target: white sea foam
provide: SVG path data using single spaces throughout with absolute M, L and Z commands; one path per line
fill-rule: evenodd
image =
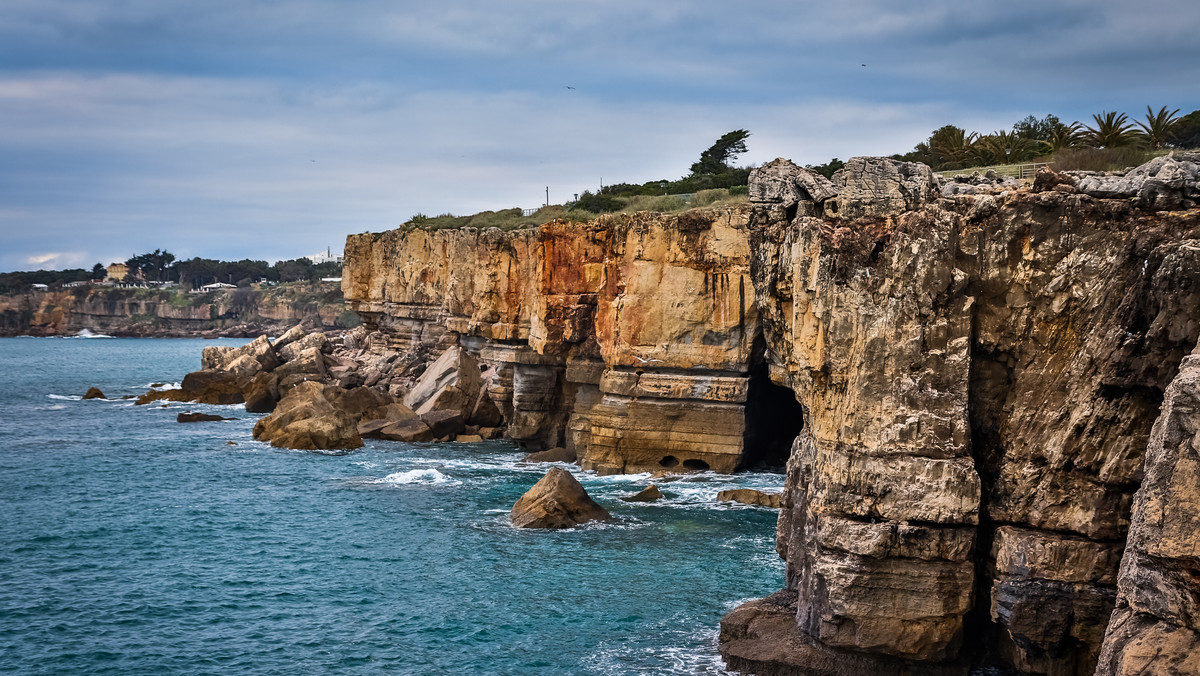
M 435 469 L 417 469 L 390 474 L 372 483 L 396 485 L 418 484 L 439 485 L 460 485 L 460 482 L 445 475 Z
M 110 335 L 94 333 L 88 329 L 84 328 L 79 331 L 74 337 L 77 338 L 83 338 L 87 339 L 98 338 L 114 338 Z
M 51 399 L 57 400 L 68 401 L 78 401 L 82 400 L 82 397 L 78 395 L 68 395 L 48 394 L 47 397 Z

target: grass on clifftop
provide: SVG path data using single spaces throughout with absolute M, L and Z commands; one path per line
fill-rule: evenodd
M 533 227 L 556 220 L 583 222 L 594 220 L 600 214 L 568 205 L 546 205 L 526 217 L 519 208 L 483 212 L 468 216 L 457 216 L 447 214 L 431 217 L 419 213 L 399 227 L 405 231 L 417 229 L 430 230 L 469 228 L 484 229 L 494 227 L 504 230 L 510 230 Z M 688 195 L 682 195 L 613 197 L 618 208 L 606 210 L 605 213 L 632 213 L 642 211 L 665 213 L 677 213 L 701 207 L 727 207 L 742 204 L 748 201 L 745 185 L 729 189 L 724 188 L 704 190 Z

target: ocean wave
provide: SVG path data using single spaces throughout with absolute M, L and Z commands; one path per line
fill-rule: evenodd
M 82 397 L 79 395 L 68 395 L 48 394 L 47 397 L 54 400 L 69 401 L 81 401 Z
M 93 339 L 100 338 L 114 338 L 111 335 L 94 333 L 86 328 L 80 330 L 73 338 Z
M 401 485 L 416 484 L 439 485 L 461 485 L 460 481 L 451 478 L 434 469 L 417 469 L 394 473 L 373 482 L 378 484 Z

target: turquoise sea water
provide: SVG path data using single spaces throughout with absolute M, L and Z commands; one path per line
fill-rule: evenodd
M 782 587 L 782 564 L 774 553 L 774 510 L 716 505 L 716 491 L 735 486 L 777 490 L 784 480 L 780 474 L 707 475 L 661 485 L 666 501 L 640 505 L 618 500 L 647 485 L 647 475 L 600 477 L 571 468 L 593 497 L 616 515 L 617 522 L 556 532 L 515 530 L 506 522 L 509 507 L 547 468 L 519 463 L 522 453 L 506 442 L 437 445 L 371 441 L 366 448 L 342 455 L 276 450 L 249 438 L 256 417 L 237 407 L 182 405 L 134 407 L 130 401 L 80 401 L 79 394 L 96 385 L 110 397 L 143 392 L 151 382 L 172 382 L 198 367 L 201 348 L 215 341 L 116 339 L 0 339 L 0 672 L 31 674 L 171 674 L 464 673 L 533 674 L 723 673 L 715 645 L 719 617 L 741 601 Z M 184 425 L 174 421 L 181 410 L 215 411 L 238 421 Z

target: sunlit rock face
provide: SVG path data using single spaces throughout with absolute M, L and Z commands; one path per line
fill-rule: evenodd
M 390 348 L 404 351 L 423 344 L 436 351 L 459 343 L 497 370 L 489 391 L 505 419 L 509 437 L 534 450 L 562 446 L 576 452 L 583 467 L 609 473 L 675 468 L 732 471 L 743 461 L 744 415 L 751 345 L 758 329 L 748 256 L 747 210 L 693 211 L 681 215 L 639 214 L 603 218 L 592 224 L 549 223 L 538 228 L 507 232 L 466 230 L 391 232 L 350 237 L 343 286 L 352 307 L 387 335 Z
M 1182 656 L 1196 627 L 1187 605 L 1200 589 L 1183 571 L 1197 567 L 1186 528 L 1166 555 L 1154 549 L 1151 535 L 1129 538 L 1131 509 L 1140 486 L 1138 523 L 1152 524 L 1152 510 L 1176 510 L 1186 522 L 1189 493 L 1154 467 L 1187 467 L 1172 440 L 1147 467 L 1147 445 L 1165 393 L 1200 334 L 1200 213 L 1195 159 L 1184 154 L 1112 179 L 1054 173 L 1025 188 L 997 181 L 970 191 L 947 190 L 927 166 L 856 157 L 829 180 L 780 158 L 751 174 L 749 205 L 735 210 L 609 216 L 588 224 L 553 223 L 526 230 L 395 231 L 349 238 L 344 294 L 389 349 L 440 352 L 457 345 L 488 369 L 487 389 L 513 440 L 533 450 L 564 447 L 587 469 L 609 472 L 736 468 L 771 459 L 788 462 L 776 546 L 788 565 L 784 592 L 734 611 L 722 625 L 722 651 L 732 667 L 759 674 L 965 673 L 973 666 L 998 666 L 1022 673 L 1061 674 L 1136 673 L 1149 639 L 1168 636 Z

